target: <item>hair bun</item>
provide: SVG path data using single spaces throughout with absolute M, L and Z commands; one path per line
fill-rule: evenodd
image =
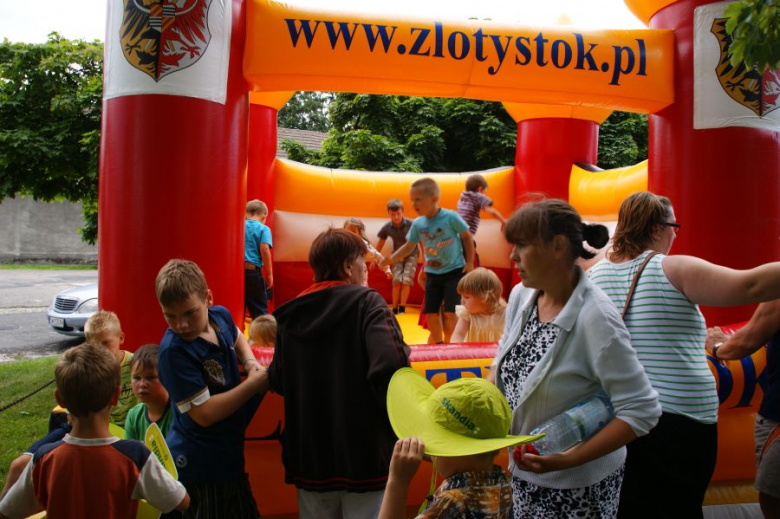
M 589 224 L 583 223 L 583 238 L 592 248 L 600 249 L 608 243 L 609 239 L 609 233 L 607 228 L 601 224 Z

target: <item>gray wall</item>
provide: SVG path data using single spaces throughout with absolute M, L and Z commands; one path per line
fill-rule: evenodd
M 32 198 L 18 197 L 11 199 L 3 199 L 0 203 L 0 262 L 42 261 L 49 262 L 80 263 L 95 263 L 97 259 L 97 248 L 81 241 L 79 230 L 82 226 L 81 205 L 68 202 L 55 202 L 47 203 L 34 201 Z

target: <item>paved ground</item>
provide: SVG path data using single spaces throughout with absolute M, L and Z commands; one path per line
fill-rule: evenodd
M 46 320 L 46 310 L 56 294 L 66 289 L 97 282 L 97 270 L 0 270 L 0 362 L 12 360 L 21 357 L 27 358 L 58 353 L 83 341 L 81 339 L 68 337 L 55 332 L 49 326 Z

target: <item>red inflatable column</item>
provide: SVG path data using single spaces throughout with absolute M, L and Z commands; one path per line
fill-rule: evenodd
M 684 0 L 672 4 L 655 13 L 650 20 L 651 28 L 675 30 L 675 103 L 650 117 L 649 132 L 649 188 L 652 192 L 668 196 L 674 205 L 677 221 L 683 226 L 671 251 L 675 254 L 688 254 L 737 269 L 745 269 L 780 258 L 780 139 L 777 132 L 754 128 L 736 127 L 693 129 L 694 105 L 694 8 L 711 3 L 704 0 Z M 727 308 L 702 308 L 709 324 L 729 323 L 749 318 L 753 307 Z
M 602 109 L 553 105 L 510 103 L 503 103 L 505 108 L 518 124 L 515 170 L 515 198 L 517 207 L 523 202 L 524 195 L 531 193 L 543 193 L 548 197 L 569 200 L 569 183 L 572 165 L 576 162 L 595 164 L 597 159 L 599 124 L 609 116 L 611 111 Z M 513 275 L 511 284 L 515 285 L 519 280 L 516 269 L 512 269 Z
M 522 202 L 522 197 L 527 193 L 542 193 L 549 197 L 569 200 L 569 182 L 572 164 L 576 162 L 595 164 L 597 159 L 599 126 L 610 114 L 610 110 L 554 105 L 540 105 L 504 103 L 506 109 L 518 124 L 515 171 L 516 177 L 515 191 L 518 202 Z
M 243 318 L 243 229 L 247 154 L 248 96 L 242 68 L 245 27 L 245 6 L 243 0 L 231 0 L 232 24 L 225 104 L 175 95 L 131 95 L 104 100 L 100 169 L 99 204 L 99 266 L 100 306 L 117 312 L 123 324 L 127 349 L 134 350 L 144 343 L 159 342 L 166 326 L 153 289 L 158 270 L 171 258 L 185 258 L 195 261 L 203 270 L 217 303 L 229 307 L 237 323 Z M 219 46 L 214 45 L 205 51 L 219 52 Z
M 275 183 L 273 168 L 277 150 L 277 120 L 278 110 L 287 103 L 294 93 L 290 92 L 267 92 L 261 93 L 251 92 L 250 97 L 248 168 L 247 185 L 247 200 L 259 199 L 265 202 L 269 210 L 269 223 L 273 214 L 274 207 Z

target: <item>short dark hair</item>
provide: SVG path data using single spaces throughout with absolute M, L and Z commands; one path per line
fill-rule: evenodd
M 71 415 L 83 418 L 109 407 L 120 383 L 120 365 L 114 354 L 107 349 L 87 343 L 72 348 L 64 352 L 55 367 L 55 381 L 61 402 Z
M 165 264 L 158 273 L 155 284 L 157 299 L 161 305 L 166 306 L 183 302 L 189 299 L 192 294 L 205 299 L 208 291 L 205 276 L 197 264 L 189 260 L 177 259 L 172 259 Z
M 480 174 L 471 174 L 467 179 L 465 185 L 467 191 L 476 192 L 480 188 L 487 189 L 488 185 L 487 180 Z
M 345 261 L 354 261 L 359 257 L 365 255 L 368 251 L 364 241 L 358 236 L 343 229 L 335 229 L 331 228 L 317 236 L 313 242 L 309 254 L 309 263 L 314 272 L 314 278 L 316 282 L 329 281 L 342 281 L 345 277 L 343 265 Z
M 250 215 L 261 214 L 265 215 L 268 214 L 268 209 L 266 204 L 258 199 L 255 199 L 247 202 L 245 212 Z
M 397 198 L 396 198 L 389 200 L 387 203 L 387 210 L 390 211 L 395 211 L 399 210 L 404 209 L 404 205 L 402 201 Z
M 530 202 L 517 209 L 507 221 L 504 232 L 507 241 L 515 245 L 531 243 L 536 244 L 548 244 L 558 235 L 562 235 L 567 238 L 570 248 L 572 263 L 576 258 L 592 259 L 596 255 L 585 249 L 582 241 L 586 241 L 592 247 L 599 249 L 606 245 L 609 239 L 609 235 L 606 227 L 600 224 L 584 224 L 575 208 L 563 200 L 553 199 L 544 199 Z
M 134 353 L 130 363 L 131 372 L 137 366 L 143 369 L 151 370 L 155 370 L 157 369 L 159 354 L 159 346 L 156 344 L 146 344 L 137 349 Z

